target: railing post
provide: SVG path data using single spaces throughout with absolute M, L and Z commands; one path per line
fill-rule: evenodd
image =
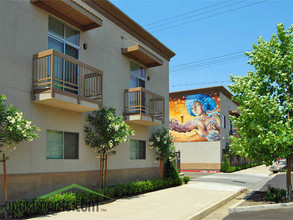
M 82 76 L 81 72 L 83 71 L 79 71 L 78 74 L 79 83 L 78 84 L 78 96 L 77 103 L 80 104 L 80 100 L 81 86 L 82 82 L 81 84 L 81 74 Z
M 165 122 L 165 99 L 163 99 L 163 125 Z
M 53 82 L 54 68 L 54 53 L 52 50 L 51 59 L 51 72 L 50 70 L 51 77 L 51 97 L 54 97 L 53 88 Z
M 141 86 L 139 91 L 140 93 L 140 119 L 142 119 L 142 89 Z
M 154 107 L 155 103 L 154 101 L 154 97 L 152 94 L 152 111 L 151 109 L 152 113 L 152 121 L 154 121 L 155 105 Z

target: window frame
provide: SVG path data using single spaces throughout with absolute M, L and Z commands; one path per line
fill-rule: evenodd
M 130 77 L 133 76 L 137 78 L 139 80 L 140 80 L 144 81 L 145 85 L 144 89 L 145 88 L 146 88 L 147 71 L 147 67 L 143 65 L 142 65 L 135 61 L 131 59 L 130 58 L 129 69 L 130 67 L 129 71 L 130 75 L 129 76 L 129 80 L 132 78 Z M 131 63 L 133 63 L 138 66 L 141 67 L 143 67 L 145 71 L 145 78 L 142 77 L 131 72 Z M 130 84 L 129 83 L 131 89 L 131 82 L 132 81 L 129 81 Z M 134 88 L 136 88 L 135 86 Z
M 79 132 L 64 131 L 53 129 L 46 129 L 46 160 L 79 160 L 80 152 L 79 153 L 80 146 L 79 148 L 80 143 L 79 145 L 80 137 Z M 62 132 L 63 140 L 63 158 L 47 158 L 47 132 L 50 131 Z M 68 159 L 64 158 L 65 156 L 64 152 L 65 152 L 64 142 L 65 136 L 64 138 L 64 133 L 67 133 L 78 134 L 77 151 L 77 158 L 72 159 Z
M 66 54 L 66 44 L 78 50 L 78 61 L 80 58 L 80 38 L 81 34 L 80 30 L 79 30 L 75 28 L 71 25 L 51 15 L 49 15 L 48 22 L 48 38 L 50 37 L 62 43 L 63 45 L 63 53 Z M 58 21 L 64 24 L 64 33 L 63 38 L 54 34 L 55 33 L 50 32 L 49 27 L 50 18 Z M 74 44 L 67 40 L 66 39 L 66 26 L 67 26 L 72 29 L 78 32 L 79 34 L 79 36 L 78 45 Z
M 224 128 L 225 130 L 226 126 L 226 116 L 224 115 L 222 115 L 222 128 Z
M 147 147 L 146 148 L 147 142 L 148 141 L 144 140 L 130 139 L 129 149 L 130 157 L 129 155 L 130 160 L 146 160 L 146 151 Z M 138 157 L 139 157 L 140 154 L 139 149 L 140 151 L 139 144 L 140 142 L 144 142 L 144 152 L 145 152 L 144 156 L 145 156 L 144 158 L 131 158 L 131 141 L 137 141 L 138 143 Z

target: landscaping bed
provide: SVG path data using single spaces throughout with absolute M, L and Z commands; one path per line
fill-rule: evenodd
M 109 187 L 103 190 L 99 189 L 94 190 L 99 194 L 94 194 L 90 192 L 68 192 L 60 194 L 53 195 L 47 198 L 37 198 L 18 201 L 11 202 L 6 208 L 7 213 L 7 217 L 15 219 L 23 218 L 27 218 L 35 216 L 45 215 L 63 211 L 67 211 L 81 208 L 86 205 L 90 204 L 92 206 L 97 205 L 102 202 L 110 202 L 120 198 L 132 196 L 167 188 L 173 187 L 181 185 L 183 180 L 179 178 L 156 179 L 144 181 L 139 181 L 116 185 L 112 187 Z M 4 207 L 2 207 L 2 212 L 0 209 L 0 218 L 4 218 Z
M 268 186 L 268 190 L 266 191 L 257 191 L 250 195 L 244 202 L 239 205 L 239 207 L 250 206 L 262 205 L 275 204 L 282 203 L 293 202 L 293 200 L 290 200 L 286 199 L 286 194 L 285 190 L 272 187 Z
M 239 171 L 245 169 L 251 168 L 257 166 L 264 164 L 262 163 L 254 163 L 238 166 L 231 166 L 227 159 L 225 159 L 223 164 L 221 168 L 222 172 L 227 173 L 229 173 Z

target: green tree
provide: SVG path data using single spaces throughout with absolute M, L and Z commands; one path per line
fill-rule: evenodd
M 107 161 L 108 157 L 116 154 L 116 151 L 113 149 L 120 144 L 127 141 L 127 137 L 130 135 L 134 135 L 134 132 L 126 122 L 124 122 L 122 117 L 116 116 L 115 112 L 115 108 L 110 107 L 110 108 L 105 107 L 101 110 L 92 112 L 88 115 L 84 128 L 85 136 L 85 144 L 96 150 L 96 152 L 100 158 L 100 188 L 103 188 L 107 186 Z
M 156 160 L 160 162 L 160 177 L 163 178 L 164 170 L 164 164 L 169 160 L 170 160 L 174 159 L 175 155 L 175 147 L 172 141 L 172 138 L 169 134 L 167 129 L 163 127 L 164 128 L 159 129 L 155 132 L 154 132 L 149 140 L 149 143 L 152 150 L 154 147 L 155 151 L 156 155 L 157 155 Z
M 273 34 L 270 40 L 266 41 L 261 37 L 259 37 L 257 43 L 252 45 L 254 50 L 245 53 L 251 59 L 248 63 L 254 67 L 254 71 L 249 72 L 243 76 L 230 76 L 233 83 L 229 87 L 234 95 L 233 100 L 238 103 L 241 114 L 238 118 L 232 116 L 231 118 L 235 126 L 239 128 L 240 137 L 231 137 L 231 146 L 236 153 L 251 160 L 262 160 L 268 165 L 277 160 L 279 156 L 287 159 L 287 164 L 289 168 L 287 172 L 287 197 L 292 198 L 291 174 L 290 169 L 293 152 L 293 122 L 292 118 L 293 102 L 293 25 L 287 31 L 282 24 L 277 24 L 277 35 Z
M 27 141 L 31 141 L 39 135 L 35 132 L 41 130 L 37 126 L 33 125 L 31 121 L 24 117 L 22 112 L 21 112 L 16 108 L 11 105 L 7 107 L 6 102 L 6 96 L 0 94 L 0 150 L 3 154 L 3 160 L 0 159 L 0 162 L 3 162 L 5 193 L 5 201 L 7 201 L 7 193 L 6 191 L 7 187 L 6 164 L 6 160 L 8 159 L 5 155 L 5 150 L 14 150 L 16 144 Z
M 32 122 L 23 116 L 23 113 L 16 108 L 11 105 L 6 106 L 6 96 L 0 94 L 0 150 L 2 151 L 8 149 L 15 149 L 15 144 L 17 144 L 26 141 L 31 141 L 38 136 L 36 132 L 40 129 L 31 123 Z

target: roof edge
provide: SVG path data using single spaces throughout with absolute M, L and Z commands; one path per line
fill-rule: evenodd
M 167 47 L 161 42 L 146 30 L 140 25 L 127 15 L 121 10 L 108 0 L 81 0 L 99 13 L 120 27 L 143 43 L 150 48 L 156 52 L 167 60 L 170 61 L 171 58 L 175 56 L 175 53 Z
M 186 90 L 174 92 L 169 93 L 169 97 L 184 95 L 192 94 L 196 93 L 205 92 L 214 92 L 218 91 L 222 93 L 228 98 L 232 101 L 238 106 L 238 103 L 234 102 L 232 99 L 233 96 L 231 92 L 227 90 L 224 86 L 215 86 L 213 87 L 208 87 L 196 89 L 190 90 Z

